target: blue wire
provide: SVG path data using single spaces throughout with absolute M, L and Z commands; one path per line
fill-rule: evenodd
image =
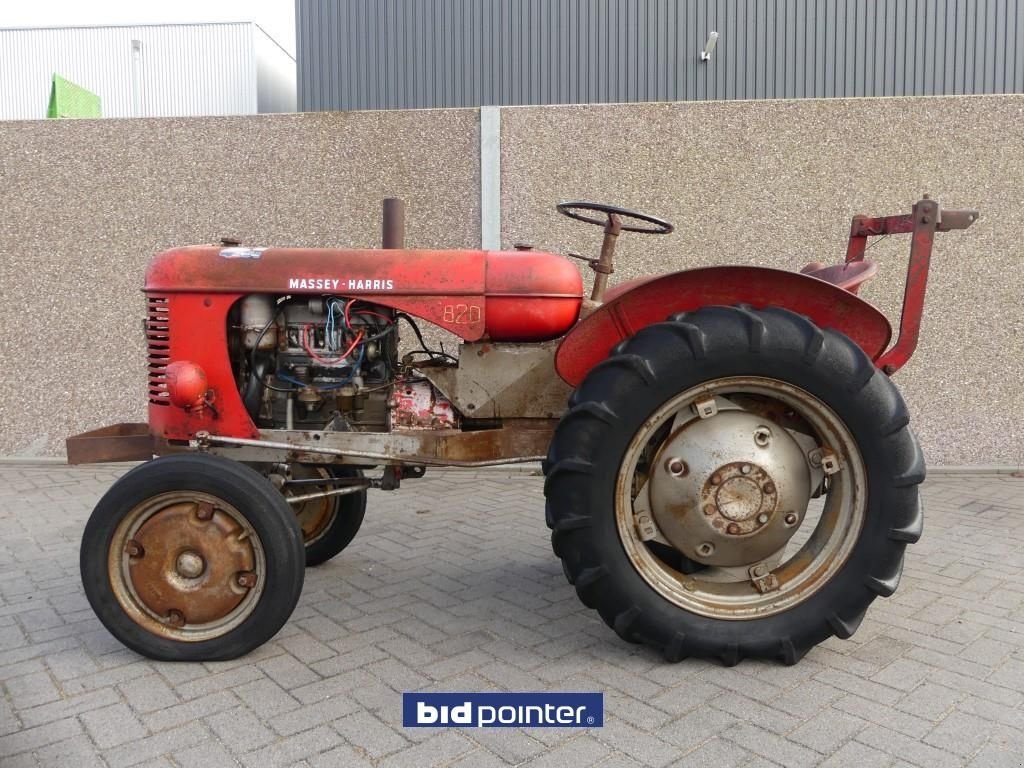
M 322 386 L 315 386 L 317 390 L 325 391 L 337 389 L 350 383 L 360 369 L 365 357 L 365 345 L 361 344 L 359 348 L 359 354 L 355 363 L 351 368 L 349 375 L 341 381 L 330 385 Z M 297 386 L 303 388 L 311 386 L 294 378 L 280 372 L 275 372 L 275 377 L 280 380 Z

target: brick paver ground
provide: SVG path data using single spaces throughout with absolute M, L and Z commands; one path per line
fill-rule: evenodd
M 25 766 L 391 766 L 716 766 L 1024 766 L 1024 480 L 1010 477 L 940 476 L 926 483 L 926 535 L 911 552 L 898 595 L 875 605 L 852 641 L 828 640 L 794 667 L 747 662 L 730 669 L 692 660 L 669 666 L 653 653 L 618 640 L 593 613 L 582 608 L 550 552 L 543 520 L 541 479 L 520 472 L 435 472 L 394 494 L 372 492 L 366 524 L 353 545 L 334 562 L 309 572 L 299 608 L 280 635 L 248 658 L 217 664 L 154 664 L 119 646 L 93 617 L 79 586 L 77 544 L 89 509 L 120 471 L 5 465 L 0 474 L 0 766 Z M 402 730 L 400 692 L 408 690 L 604 690 L 607 726 L 592 730 Z

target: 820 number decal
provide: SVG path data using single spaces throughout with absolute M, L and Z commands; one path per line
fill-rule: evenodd
M 482 317 L 482 309 L 480 305 L 470 304 L 447 304 L 443 306 L 443 321 L 452 324 L 467 324 L 479 322 Z

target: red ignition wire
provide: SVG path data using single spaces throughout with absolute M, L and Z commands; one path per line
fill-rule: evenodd
M 369 315 L 377 317 L 389 322 L 393 319 L 386 315 L 370 310 L 358 310 L 356 314 L 363 315 Z M 345 311 L 344 315 L 346 327 L 351 327 L 350 314 L 351 308 L 355 301 L 353 300 L 347 303 L 345 307 Z
M 309 339 L 309 332 L 312 327 L 311 323 L 303 326 L 302 343 L 303 348 L 311 358 L 323 365 L 328 366 L 334 366 L 344 361 L 355 349 L 361 342 L 364 334 L 362 330 L 359 331 L 349 348 L 335 360 L 328 360 L 319 356 L 311 347 Z

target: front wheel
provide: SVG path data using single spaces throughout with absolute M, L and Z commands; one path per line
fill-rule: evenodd
M 923 519 L 917 486 L 925 475 L 920 449 L 909 429 L 906 406 L 893 385 L 850 339 L 786 310 L 711 306 L 647 328 L 617 347 L 582 383 L 555 434 L 546 466 L 547 515 L 554 549 L 584 603 L 595 608 L 623 639 L 654 645 L 673 661 L 687 656 L 714 657 L 729 665 L 751 656 L 795 663 L 808 649 L 830 636 L 850 637 L 874 597 L 892 595 L 899 581 L 905 546 L 919 539 Z
M 317 566 L 333 558 L 349 545 L 357 534 L 365 515 L 368 494 L 364 488 L 350 493 L 311 499 L 295 507 L 295 513 L 304 539 L 307 567 Z M 291 478 L 302 480 L 329 479 L 334 478 L 356 479 L 364 476 L 360 470 L 338 465 L 327 466 L 295 464 L 291 469 Z M 301 485 L 297 493 L 308 493 L 329 491 L 337 487 L 326 481 L 324 485 Z M 286 491 L 286 497 L 292 495 L 291 491 Z
M 157 660 L 216 661 L 240 657 L 270 639 L 286 622 L 300 597 L 304 576 L 304 550 L 301 532 L 289 505 L 266 478 L 238 462 L 202 454 L 184 454 L 155 459 L 134 469 L 117 481 L 100 500 L 87 523 L 81 545 L 80 562 L 83 584 L 88 600 L 102 623 L 117 639 L 136 652 Z

